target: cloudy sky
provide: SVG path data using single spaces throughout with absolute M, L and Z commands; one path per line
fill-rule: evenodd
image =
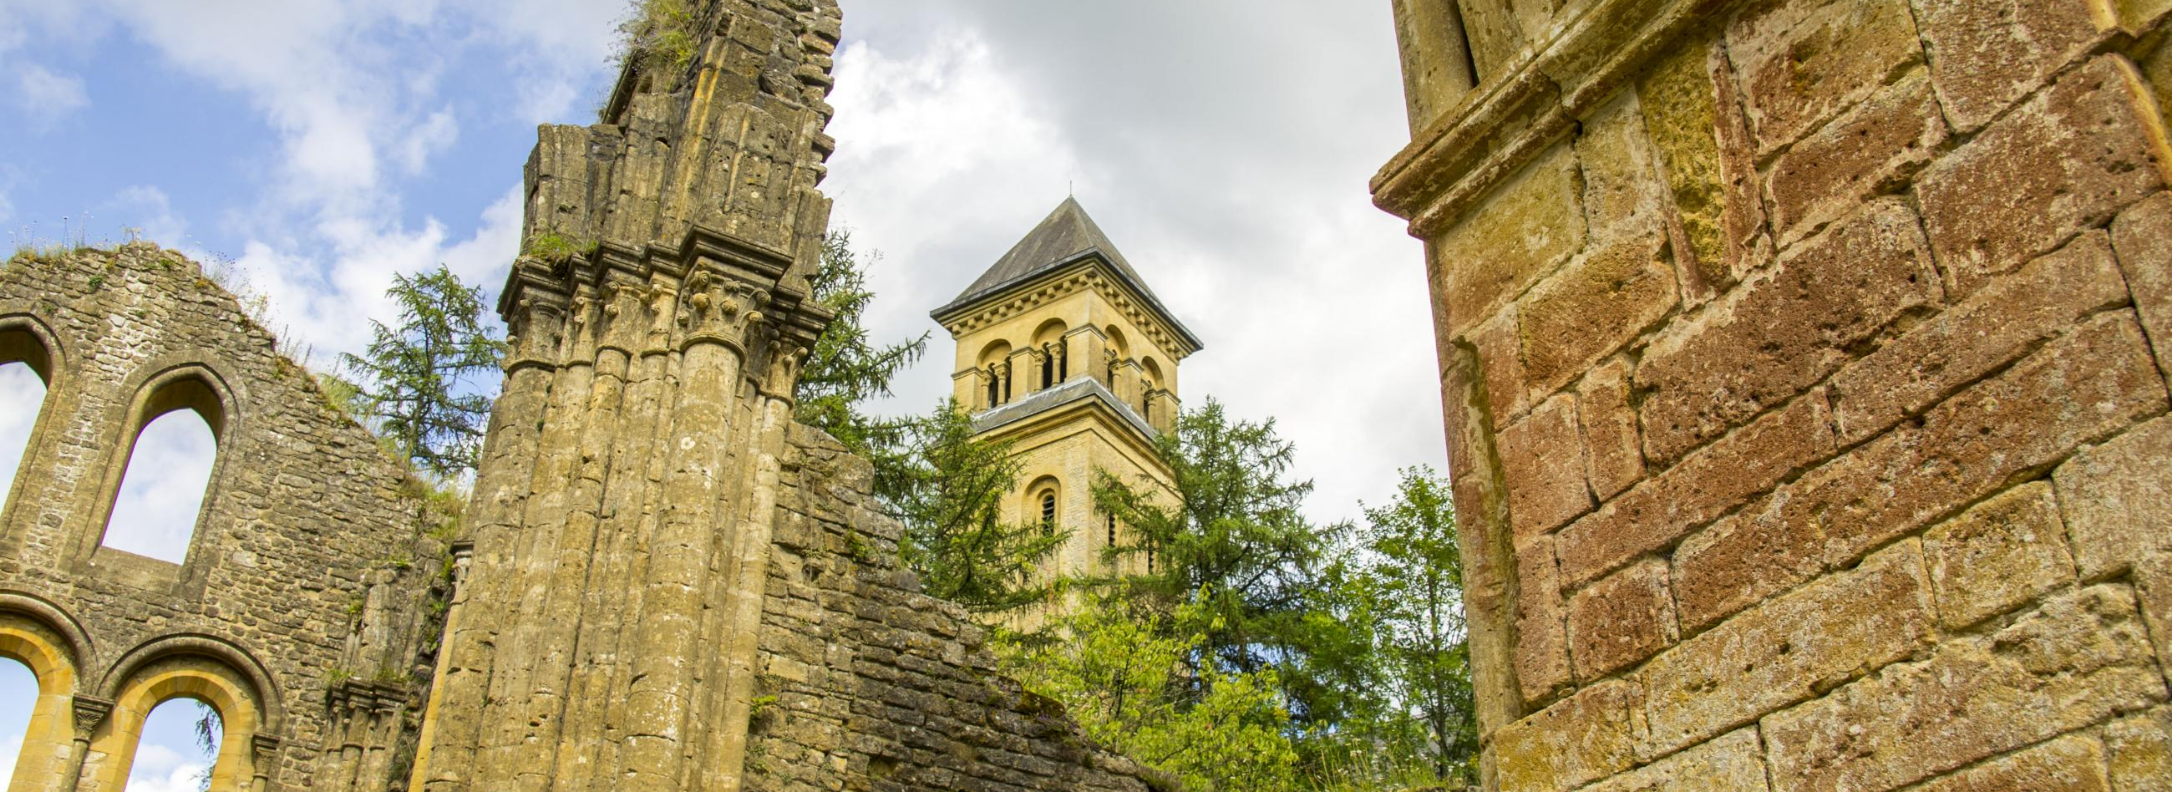
M 905 375 L 888 410 L 923 412 L 949 391 L 949 338 L 928 319 L 1072 190 L 1171 308 L 1208 347 L 1183 365 L 1186 404 L 1217 397 L 1239 418 L 1273 418 L 1298 449 L 1298 474 L 1319 484 L 1309 510 L 1323 521 L 1358 516 L 1358 502 L 1388 499 L 1398 466 L 1444 463 L 1439 405 L 1419 249 L 1397 221 L 1370 207 L 1365 181 L 1407 139 L 1387 0 L 1103 0 L 1052 4 L 1011 0 L 846 0 L 846 41 L 838 59 L 836 154 L 826 188 L 860 249 L 879 252 L 873 327 L 884 338 L 937 333 L 928 360 Z M 391 314 L 382 294 L 394 275 L 443 263 L 495 292 L 517 247 L 519 173 L 539 123 L 589 123 L 609 84 L 612 30 L 623 0 L 0 0 L 0 223 L 14 244 L 121 238 L 127 228 L 207 262 L 232 262 L 270 302 L 273 326 L 325 361 L 366 341 L 367 320 Z M 24 376 L 0 374 L 0 480 L 13 480 L 9 420 L 30 411 Z

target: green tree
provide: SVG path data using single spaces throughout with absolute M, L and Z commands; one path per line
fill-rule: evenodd
M 1202 635 L 1202 667 L 1208 658 L 1242 674 L 1277 668 L 1297 725 L 1333 724 L 1342 718 L 1339 690 L 1327 682 L 1314 647 L 1325 640 L 1345 640 L 1347 631 L 1318 616 L 1314 594 L 1343 526 L 1315 526 L 1300 512 L 1312 482 L 1287 480 L 1295 446 L 1278 438 L 1272 419 L 1259 423 L 1230 420 L 1221 404 L 1210 397 L 1201 408 L 1179 415 L 1174 430 L 1157 437 L 1157 449 L 1173 472 L 1173 501 L 1145 482 L 1125 481 L 1104 471 L 1097 475 L 1092 493 L 1097 507 L 1130 528 L 1131 539 L 1111 549 L 1111 556 L 1145 560 L 1126 566 L 1149 570 L 1115 582 L 1129 594 L 1165 614 L 1178 614 L 1181 606 L 1192 605 L 1198 619 L 1176 625 Z
M 1212 624 L 1196 605 L 1185 605 L 1171 618 L 1149 612 L 1135 619 L 1118 600 L 1092 598 L 1059 622 L 1053 639 L 1041 642 L 999 641 L 997 647 L 1007 670 L 1036 692 L 1060 702 L 1090 736 L 1136 760 L 1177 777 L 1188 789 L 1272 792 L 1294 788 L 1296 756 L 1285 733 L 1289 715 L 1282 706 L 1273 670 L 1229 672 L 1203 652 L 1205 634 L 1179 630 L 1179 624 Z M 1204 695 L 1193 696 L 1193 682 L 1203 683 Z
M 880 469 L 911 424 L 909 419 L 890 419 L 869 415 L 862 407 L 869 399 L 890 396 L 893 377 L 924 355 L 929 334 L 902 343 L 879 345 L 871 343 L 864 317 L 875 296 L 866 286 L 865 266 L 851 248 L 849 231 L 832 231 L 825 239 L 821 265 L 809 278 L 810 298 L 835 314 L 811 352 L 795 389 L 795 418 L 805 425 L 824 430 L 856 452 L 873 459 Z M 867 255 L 867 265 L 880 257 Z
M 944 401 L 934 413 L 910 424 L 908 445 L 887 505 L 905 527 L 902 554 L 907 565 L 921 576 L 926 592 L 956 602 L 977 613 L 1001 613 L 1048 600 L 1062 583 L 1039 573 L 1042 564 L 1067 537 L 1069 533 L 1038 523 L 1008 523 L 1001 520 L 1000 503 L 1018 481 L 1020 466 L 1009 443 L 977 440 L 970 419 L 953 399 Z
M 1381 649 L 1397 685 L 1397 698 L 1422 724 L 1436 779 L 1467 784 L 1474 780 L 1478 739 L 1462 602 L 1462 564 L 1449 487 L 1430 467 L 1405 468 L 1395 500 L 1385 507 L 1364 509 L 1369 527 L 1364 541 L 1372 559 L 1366 575 L 1370 596 L 1377 604 Z
M 373 320 L 373 339 L 363 355 L 342 355 L 345 366 L 359 376 L 357 404 L 363 413 L 360 417 L 418 469 L 444 479 L 456 478 L 475 466 L 491 400 L 482 377 L 496 372 L 504 344 L 484 323 L 481 289 L 466 286 L 442 264 L 438 269 L 413 276 L 399 275 L 387 293 L 401 310 L 395 328 Z

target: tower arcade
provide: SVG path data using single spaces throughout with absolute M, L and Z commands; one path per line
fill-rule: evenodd
M 1099 565 L 1102 550 L 1118 540 L 1122 527 L 1093 508 L 1089 489 L 1097 468 L 1131 481 L 1145 480 L 1165 489 L 1171 486 L 1170 470 L 1154 450 L 1154 436 L 1173 429 L 1179 409 L 1178 372 L 1180 362 L 1203 347 L 1197 337 L 1175 319 L 1077 201 L 1067 199 L 953 301 L 930 314 L 953 335 L 955 345 L 954 394 L 960 406 L 972 413 L 979 438 L 1011 441 L 1023 464 L 1018 488 L 1004 501 L 1002 519 L 1044 524 L 1072 535 L 1050 562 L 1055 572 L 1077 573 Z

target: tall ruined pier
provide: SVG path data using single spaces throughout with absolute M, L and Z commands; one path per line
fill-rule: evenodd
M 1414 141 L 1374 181 L 1376 199 L 1426 242 L 1457 506 L 1464 531 L 1488 787 L 1504 790 L 2162 789 L 2172 775 L 2172 711 L 2165 707 L 2172 637 L 2172 430 L 2165 373 L 2172 370 L 2172 213 L 2163 99 L 2172 86 L 2172 52 L 2160 46 L 2169 3 L 2086 0 L 1395 0 Z

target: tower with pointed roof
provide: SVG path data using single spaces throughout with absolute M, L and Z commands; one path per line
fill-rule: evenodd
M 1090 487 L 1096 469 L 1166 490 L 1172 481 L 1168 467 L 1154 450 L 1154 437 L 1173 428 L 1179 409 L 1179 364 L 1203 345 L 1169 310 L 1075 199 L 1067 199 L 954 300 L 930 314 L 951 333 L 955 343 L 954 395 L 972 415 L 979 438 L 1010 441 L 1023 466 L 1017 488 L 1004 500 L 1003 518 L 1021 522 L 1039 521 L 1072 537 L 1050 560 L 1051 572 L 1073 573 L 1102 570 L 1102 550 L 1120 539 L 1123 527 L 1091 506 Z

